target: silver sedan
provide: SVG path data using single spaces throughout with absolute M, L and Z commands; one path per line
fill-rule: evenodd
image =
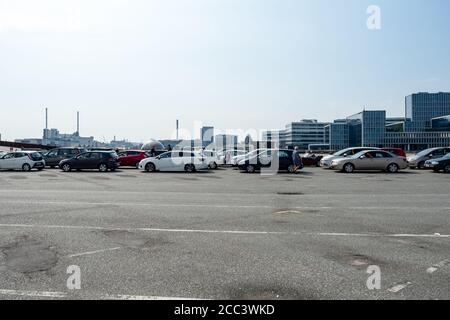
M 390 173 L 396 173 L 401 169 L 405 169 L 408 167 L 408 163 L 405 157 L 400 157 L 386 151 L 377 150 L 367 151 L 367 150 L 356 154 L 349 158 L 339 159 L 332 161 L 330 168 L 336 170 L 340 170 L 347 173 L 351 173 L 356 170 L 377 170 L 386 171 Z

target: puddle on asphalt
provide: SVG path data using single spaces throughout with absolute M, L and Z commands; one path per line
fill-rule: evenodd
M 38 240 L 30 238 L 29 236 L 22 236 L 17 238 L 14 242 L 0 247 L 0 250 L 3 254 L 3 261 L 0 261 L 0 265 L 11 271 L 22 273 L 28 273 L 46 271 L 54 267 L 58 261 L 56 252 L 51 246 Z

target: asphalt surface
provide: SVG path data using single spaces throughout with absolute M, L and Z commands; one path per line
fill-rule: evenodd
M 160 299 L 170 298 L 215 299 L 450 299 L 450 216 L 449 175 L 423 171 L 407 170 L 397 174 L 367 173 L 344 174 L 317 168 L 308 168 L 296 175 L 283 174 L 275 175 L 245 174 L 229 168 L 202 173 L 145 173 L 132 169 L 122 169 L 114 173 L 84 172 L 64 173 L 56 169 L 32 173 L 0 171 L 0 299 Z M 67 268 L 72 265 L 80 266 L 81 274 L 81 290 L 69 290 L 66 285 L 68 277 Z M 367 288 L 367 268 L 374 265 L 381 270 L 381 287 L 372 291 Z

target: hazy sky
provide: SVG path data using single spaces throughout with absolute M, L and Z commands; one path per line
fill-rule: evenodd
M 81 135 L 95 135 L 98 140 L 120 138 L 141 141 L 151 138 L 168 138 L 173 134 L 176 118 L 186 130 L 193 129 L 195 120 L 220 128 L 244 129 L 281 128 L 288 122 L 310 117 L 326 121 L 348 116 L 363 109 L 386 109 L 391 116 L 401 116 L 404 112 L 404 96 L 417 91 L 450 91 L 450 1 L 445 0 L 127 0 L 0 0 L 0 132 L 5 139 L 40 137 L 44 126 L 44 107 L 49 107 L 50 127 L 57 127 L 62 132 L 75 132 L 76 111 L 81 110 Z M 373 4 L 381 8 L 381 30 L 369 30 L 366 25 L 368 6 Z

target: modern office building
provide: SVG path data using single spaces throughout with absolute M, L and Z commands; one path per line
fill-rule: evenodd
M 234 135 L 224 134 L 219 134 L 214 137 L 214 140 L 215 150 L 234 149 L 238 148 L 238 136 Z
M 310 146 L 323 145 L 326 143 L 325 132 L 325 127 L 330 124 L 327 122 L 320 122 L 316 120 L 300 120 L 302 121 L 288 123 L 282 135 L 284 142 L 284 147 L 293 147 L 297 146 L 302 149 L 309 149 Z
M 325 127 L 325 142 L 328 146 L 328 149 L 333 150 L 339 150 L 349 147 L 349 126 L 346 120 L 335 120 L 334 122 L 326 126 Z
M 371 111 L 365 110 L 347 118 L 347 123 L 349 126 L 349 147 L 356 147 L 360 146 L 369 147 L 376 147 L 383 146 L 386 129 L 386 112 L 383 110 L 379 110 Z
M 438 92 L 440 93 L 422 93 L 424 92 L 410 95 L 405 98 L 405 113 L 406 123 L 405 132 L 422 132 L 431 129 L 431 119 L 444 116 L 450 115 L 450 93 Z
M 341 120 L 336 120 L 332 123 L 322 123 L 315 120 L 306 120 L 299 122 L 294 122 L 287 125 L 285 130 L 275 130 L 263 132 L 263 139 L 270 140 L 277 135 L 281 136 L 280 140 L 286 146 L 298 146 L 304 149 L 311 149 L 313 145 L 319 147 L 323 144 L 323 150 L 338 150 L 350 147 L 391 147 L 402 148 L 407 151 L 416 151 L 434 147 L 445 147 L 450 146 L 450 93 L 421 93 L 413 94 L 405 98 L 405 116 L 388 118 L 385 110 L 365 110 Z
M 450 133 L 450 115 L 446 115 L 448 116 L 439 117 L 431 119 L 431 131 L 449 131 Z
M 275 142 L 277 146 L 281 148 L 285 148 L 287 147 L 286 142 L 286 131 L 284 130 L 268 130 L 262 132 L 262 141 L 271 141 Z
M 208 126 L 206 126 L 201 128 L 201 133 L 200 139 L 202 142 L 202 147 L 206 147 L 213 144 L 214 142 L 214 127 Z

